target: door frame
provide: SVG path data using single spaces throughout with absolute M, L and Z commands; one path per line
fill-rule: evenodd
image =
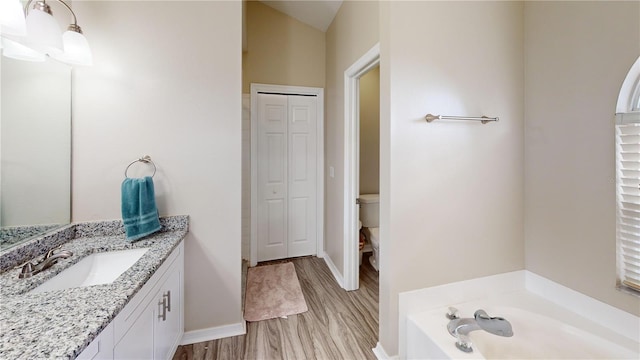
M 316 242 L 316 257 L 322 257 L 324 249 L 324 88 L 279 85 L 251 83 L 251 130 L 251 239 L 250 266 L 256 266 L 258 257 L 257 252 L 258 245 L 257 234 L 258 224 L 257 220 L 258 208 L 258 200 L 257 195 L 258 191 L 258 168 L 257 163 L 258 153 L 257 138 L 258 134 L 257 125 L 257 97 L 258 93 L 265 93 L 287 95 L 315 95 L 318 101 L 317 106 L 316 143 L 317 148 L 316 159 Z
M 348 68 L 344 74 L 344 160 L 344 217 L 343 221 L 344 255 L 344 268 L 343 289 L 348 290 L 357 290 L 359 286 L 359 239 L 358 235 L 359 223 L 356 200 L 359 196 L 358 192 L 359 166 L 359 79 L 366 73 L 380 63 L 380 44 L 377 43 L 359 59 Z

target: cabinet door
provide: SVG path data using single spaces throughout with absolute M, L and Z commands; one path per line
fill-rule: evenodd
M 117 344 L 114 349 L 114 359 L 133 359 L 137 360 L 144 359 L 153 359 L 153 341 L 155 309 L 157 303 L 153 301 L 145 307 L 145 308 L 135 320 L 122 338 Z
M 183 325 L 182 324 L 182 311 L 181 284 L 182 278 L 181 273 L 182 269 L 175 269 L 166 281 L 157 297 L 159 299 L 157 309 L 156 307 L 157 315 L 155 318 L 154 347 L 155 348 L 154 359 L 158 360 L 171 359 L 181 339 Z
M 78 356 L 76 360 L 102 360 L 113 359 L 113 346 L 114 338 L 113 325 L 109 324 Z

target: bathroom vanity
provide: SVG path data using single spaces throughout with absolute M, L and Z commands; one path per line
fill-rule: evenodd
M 3 271 L 0 275 L 0 358 L 20 359 L 45 358 L 110 359 L 116 358 L 170 359 L 183 335 L 184 249 L 183 240 L 188 230 L 188 218 L 184 216 L 161 218 L 162 231 L 134 243 L 126 242 L 120 221 L 97 222 L 73 224 L 0 254 L 0 261 Z M 111 282 L 98 285 L 56 288 L 41 292 L 33 290 L 58 275 L 63 276 L 77 267 L 83 258 L 102 253 L 124 254 L 130 252 L 137 252 L 143 255 Z M 20 279 L 21 265 L 28 260 L 38 259 L 51 248 L 60 246 L 75 255 L 60 260 L 50 268 L 28 278 Z M 114 259 L 108 264 L 115 265 Z

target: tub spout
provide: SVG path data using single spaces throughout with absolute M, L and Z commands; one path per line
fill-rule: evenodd
M 498 336 L 509 337 L 513 336 L 513 333 L 511 325 L 507 320 L 501 317 L 490 317 L 485 311 L 480 309 L 474 313 L 474 318 L 479 327 L 488 332 Z
M 456 347 L 462 351 L 467 352 L 473 352 L 472 344 L 470 340 L 469 333 L 476 330 L 483 330 L 496 335 L 506 337 L 514 336 L 511 325 L 507 320 L 501 317 L 491 317 L 483 310 L 477 310 L 474 314 L 474 318 L 458 318 L 450 320 L 447 326 L 449 333 L 457 339 L 456 343 Z

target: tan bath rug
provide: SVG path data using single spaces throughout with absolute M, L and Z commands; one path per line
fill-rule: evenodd
M 253 267 L 248 269 L 245 298 L 244 319 L 247 321 L 259 321 L 302 313 L 308 310 L 293 263 L 277 264 Z

